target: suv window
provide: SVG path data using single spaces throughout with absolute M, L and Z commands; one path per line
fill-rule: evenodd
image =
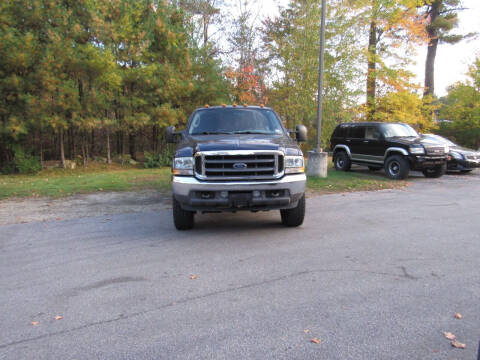
M 347 127 L 344 125 L 338 125 L 336 129 L 334 135 L 335 138 L 342 138 L 346 137 L 347 133 Z
M 365 135 L 365 139 L 370 140 L 380 140 L 381 136 L 380 130 L 376 127 L 372 126 L 374 127 L 367 127 L 366 130 Z
M 349 133 L 349 137 L 352 138 L 358 138 L 363 139 L 365 136 L 365 127 L 363 126 L 352 126 L 350 129 Z

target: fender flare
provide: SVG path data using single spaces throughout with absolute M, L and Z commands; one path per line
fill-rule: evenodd
M 348 146 L 343 144 L 341 145 L 337 145 L 334 147 L 333 154 L 335 154 L 335 152 L 339 149 L 345 150 L 350 159 L 351 159 L 351 152 Z
M 385 152 L 384 159 L 386 159 L 388 157 L 389 153 L 394 152 L 398 152 L 402 154 L 403 155 L 407 156 L 409 155 L 407 151 L 408 150 L 402 149 L 404 148 L 394 147 L 389 147 Z

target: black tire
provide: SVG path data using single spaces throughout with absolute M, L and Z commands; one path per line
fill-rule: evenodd
M 407 159 L 400 155 L 392 155 L 386 159 L 384 166 L 385 172 L 388 178 L 395 180 L 401 180 L 407 178 L 409 173 L 410 168 L 409 163 Z
M 182 209 L 180 203 L 173 196 L 173 214 L 174 224 L 177 230 L 188 230 L 194 228 L 194 212 L 188 211 Z
M 368 169 L 371 171 L 377 171 L 381 169 L 383 167 L 379 166 L 368 166 Z
M 465 174 L 468 173 L 472 172 L 474 170 L 472 169 L 468 169 L 464 170 L 460 170 L 460 172 Z
M 348 155 L 345 151 L 339 151 L 335 153 L 334 158 L 334 165 L 336 170 L 339 171 L 349 171 L 351 167 L 351 161 Z
M 447 167 L 446 169 L 446 165 L 440 165 L 442 166 L 437 166 L 433 168 L 429 168 L 422 170 L 423 173 L 425 177 L 430 178 L 438 178 L 442 176 L 446 173 Z
M 296 207 L 291 209 L 284 209 L 280 210 L 281 216 L 282 224 L 288 227 L 296 227 L 302 225 L 304 220 L 305 212 L 305 203 L 306 205 L 305 197 L 304 193 L 301 198 L 300 198 Z

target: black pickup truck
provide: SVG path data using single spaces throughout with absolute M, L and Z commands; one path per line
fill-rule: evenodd
M 332 135 L 330 143 L 333 154 L 333 160 L 336 170 L 346 171 L 350 170 L 351 164 L 363 165 L 374 171 L 384 168 L 387 176 L 392 179 L 403 179 L 407 177 L 410 170 L 420 170 L 427 177 L 433 178 L 442 176 L 446 171 L 448 146 L 421 137 L 410 125 L 401 123 L 388 123 L 368 122 L 366 123 L 344 123 L 337 126 Z
M 300 124 L 295 131 L 286 131 L 277 115 L 272 109 L 260 106 L 220 106 L 200 108 L 194 111 L 189 119 L 185 130 L 177 132 L 173 126 L 166 129 L 166 141 L 178 143 L 172 167 L 173 213 L 174 224 L 178 230 L 192 229 L 194 225 L 194 213 L 199 212 L 216 212 L 246 210 L 253 211 L 280 210 L 282 223 L 287 226 L 300 226 L 303 222 L 305 211 L 305 188 L 306 180 L 303 155 L 295 140 L 289 136 L 293 132 L 298 142 L 306 140 L 306 128 Z

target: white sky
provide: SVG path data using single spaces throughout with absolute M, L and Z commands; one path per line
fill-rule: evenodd
M 437 96 L 442 96 L 446 94 L 447 87 L 466 78 L 465 74 L 468 70 L 468 66 L 472 64 L 476 57 L 480 55 L 480 34 L 477 39 L 463 41 L 455 45 L 442 44 L 438 47 L 435 65 L 435 92 Z M 458 33 L 463 33 L 480 32 L 480 0 L 463 0 L 463 6 L 470 9 L 461 11 L 459 15 L 459 27 L 453 32 Z M 416 63 L 412 70 L 417 76 L 418 83 L 423 85 L 424 79 L 424 72 L 426 53 L 426 45 L 418 50 L 418 54 L 415 61 Z M 257 0 L 261 3 L 263 15 L 272 17 L 278 14 L 278 4 L 285 6 L 289 0 Z

